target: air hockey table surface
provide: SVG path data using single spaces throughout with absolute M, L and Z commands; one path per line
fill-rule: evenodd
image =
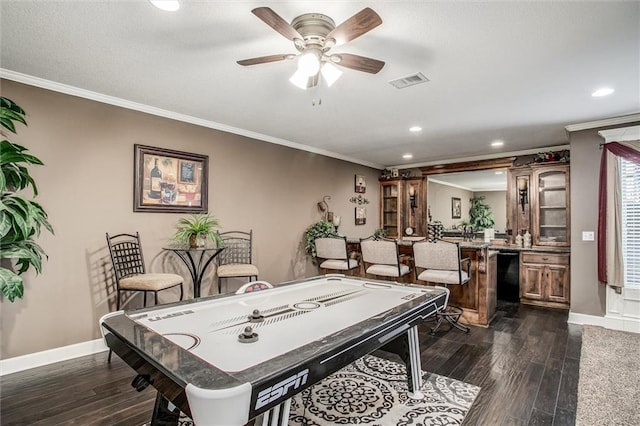
M 192 417 L 197 425 L 240 425 L 398 336 L 433 314 L 446 303 L 447 289 L 408 285 L 334 275 L 328 275 L 280 284 L 272 289 L 238 295 L 232 294 L 191 300 L 145 309 L 107 314 L 100 322 L 107 345 L 140 374 L 146 374 L 159 393 Z

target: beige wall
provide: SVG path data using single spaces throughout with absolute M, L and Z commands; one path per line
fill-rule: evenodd
M 182 214 L 132 212 L 133 147 L 136 143 L 208 155 L 210 163 L 209 186 L 209 211 L 219 218 L 223 230 L 253 229 L 255 241 L 254 256 L 262 279 L 275 283 L 318 274 L 305 255 L 301 244 L 305 228 L 321 218 L 316 205 L 324 195 L 330 195 L 329 209 L 342 216 L 341 233 L 355 237 L 370 236 L 379 224 L 377 170 L 310 153 L 46 90 L 2 80 L 2 95 L 15 101 L 27 111 L 28 127 L 20 126 L 14 141 L 25 146 L 45 163 L 45 167 L 33 167 L 32 172 L 40 191 L 37 201 L 44 206 L 55 229 L 55 236 L 44 234 L 39 241 L 49 256 L 39 277 L 30 272 L 25 275 L 25 298 L 12 303 L 1 299 L 1 359 L 8 358 L 99 338 L 98 319 L 114 307 L 106 292 L 111 282 L 105 272 L 109 261 L 104 232 L 140 232 L 147 263 L 150 271 L 174 271 L 188 278 L 188 273 L 172 255 L 161 250 L 173 233 L 175 224 Z M 365 226 L 354 226 L 354 205 L 347 200 L 353 196 L 354 174 L 364 174 L 368 183 L 366 197 L 371 201 Z
M 452 226 L 457 225 L 464 220 L 469 221 L 470 200 L 473 196 L 472 192 L 458 188 L 433 182 L 428 182 L 428 202 L 432 217 L 432 221 L 440 221 L 446 229 L 450 229 Z M 456 197 L 461 199 L 461 218 L 457 219 L 452 219 L 452 197 Z

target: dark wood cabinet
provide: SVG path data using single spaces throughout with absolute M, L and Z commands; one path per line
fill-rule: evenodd
M 520 277 L 520 292 L 521 302 L 525 303 L 556 307 L 568 308 L 570 300 L 569 290 L 570 288 L 570 255 L 566 253 L 521 252 Z
M 407 236 L 426 236 L 426 192 L 425 177 L 411 177 L 407 178 L 380 179 L 380 227 L 386 231 L 389 238 L 399 238 Z
M 533 224 L 531 232 L 534 246 L 570 246 L 570 195 L 569 166 L 565 165 L 532 167 L 531 188 L 533 196 Z

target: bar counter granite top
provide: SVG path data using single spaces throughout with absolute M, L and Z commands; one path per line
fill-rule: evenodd
M 461 239 L 451 238 L 444 238 L 445 241 L 454 241 L 459 242 L 461 248 L 467 248 L 488 249 L 498 251 L 527 251 L 551 253 L 570 253 L 570 247 L 544 246 L 533 246 L 529 248 L 520 247 L 513 244 L 496 244 L 479 240 L 471 241 L 462 241 Z M 421 240 L 426 237 L 405 237 L 397 240 L 399 245 L 411 245 L 413 242 Z M 347 237 L 347 243 L 356 244 L 360 242 L 360 238 L 351 237 Z

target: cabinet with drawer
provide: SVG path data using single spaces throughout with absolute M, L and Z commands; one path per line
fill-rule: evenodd
M 520 297 L 521 303 L 525 303 L 551 307 L 569 308 L 570 294 L 569 296 L 570 284 L 569 276 L 570 272 L 570 255 L 566 253 L 526 252 L 521 252 L 520 271 Z

